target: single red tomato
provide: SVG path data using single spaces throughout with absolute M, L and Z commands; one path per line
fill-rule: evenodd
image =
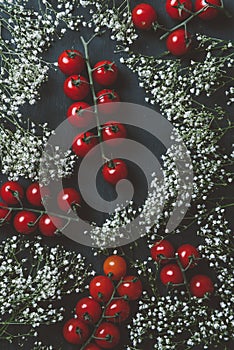
M 97 301 L 90 297 L 85 297 L 78 301 L 77 305 L 76 306 L 76 313 L 80 320 L 89 325 L 90 325 L 94 324 L 98 322 L 102 314 L 102 309 L 100 305 Z
M 84 349 L 85 350 L 101 350 L 101 348 L 97 346 L 97 345 L 92 343 L 91 345 L 91 343 L 87 345 Z
M 89 288 L 90 294 L 96 301 L 105 303 L 109 301 L 114 291 L 114 286 L 112 282 L 108 277 L 99 275 L 93 278 L 90 283 Z
M 118 94 L 117 94 L 115 90 L 108 89 L 104 89 L 100 91 L 99 91 L 96 96 L 97 98 L 98 109 L 100 113 L 106 114 L 110 114 L 116 112 L 119 106 L 119 105 L 114 102 L 120 102 L 120 98 Z
M 165 240 L 159 240 L 161 241 L 156 241 L 151 249 L 151 255 L 154 260 L 162 264 L 165 264 L 169 262 L 169 260 L 165 258 L 173 258 L 175 251 L 174 247 L 172 245 L 169 241 Z
M 12 214 L 11 214 L 9 209 L 6 203 L 2 202 L 0 202 L 0 227 L 1 225 L 2 224 L 10 221 L 12 217 Z
M 39 207 L 43 206 L 42 205 L 42 200 L 40 191 L 40 187 L 39 183 L 31 183 L 33 184 L 29 185 L 26 191 L 26 197 L 29 203 L 34 206 Z
M 182 56 L 186 54 L 190 49 L 192 40 L 191 39 L 191 35 L 183 29 L 179 29 L 174 31 L 168 36 L 166 43 L 168 49 L 173 55 L 178 56 Z
M 48 214 L 43 214 L 39 221 L 39 229 L 41 233 L 45 236 L 51 237 L 55 236 L 55 232 L 59 229 L 63 227 L 63 222 L 60 218 L 52 216 L 46 215 Z
M 121 143 L 122 141 L 122 139 L 126 138 L 127 134 L 127 133 L 126 129 L 124 125 L 118 122 L 112 121 L 105 123 L 102 127 L 102 140 L 104 141 L 115 140 L 115 142 L 111 143 L 110 142 L 110 146 L 115 146 Z
M 105 274 L 113 280 L 119 280 L 126 275 L 127 267 L 127 265 L 125 259 L 122 257 L 117 255 L 113 255 L 111 256 L 110 256 L 104 261 L 103 268 Z
M 197 16 L 203 20 L 211 20 L 215 18 L 219 13 L 219 9 L 211 6 L 213 5 L 214 5 L 221 8 L 222 4 L 221 0 L 196 0 L 195 3 L 195 10 L 196 12 L 201 10 L 204 9 L 206 9 Z M 212 5 L 208 7 L 209 4 Z
M 37 217 L 33 212 L 22 210 L 15 215 L 13 222 L 14 227 L 16 231 L 22 234 L 27 234 L 25 235 L 32 233 L 36 231 L 38 224 L 37 226 L 36 220 L 37 222 Z
M 157 14 L 154 8 L 154 7 L 149 4 L 145 3 L 142 3 L 138 5 L 132 10 L 132 20 L 134 25 L 139 29 L 145 30 L 149 30 L 152 26 L 153 23 L 156 22 L 157 18 Z
M 173 263 L 174 264 L 169 264 L 163 267 L 160 273 L 160 278 L 163 284 L 167 285 L 168 283 L 177 284 L 183 283 L 183 275 L 178 265 Z
M 200 298 L 204 297 L 206 293 L 212 294 L 214 291 L 214 286 L 212 281 L 208 276 L 204 275 L 196 275 L 191 279 L 190 284 L 190 290 L 192 295 Z
M 84 134 L 80 134 L 75 137 L 72 144 L 72 149 L 75 154 L 80 157 L 85 157 L 88 152 L 95 146 L 98 144 L 98 140 L 97 135 L 91 132 L 85 132 Z
M 104 322 L 100 324 L 95 333 L 95 341 L 97 344 L 99 346 L 104 349 L 111 349 L 118 345 L 118 344 L 120 340 L 120 334 L 119 330 L 116 326 L 112 324 L 107 322 Z
M 107 307 L 105 313 L 106 318 L 111 322 L 118 323 L 124 322 L 129 316 L 130 314 L 130 308 L 129 304 L 126 300 L 122 299 L 116 299 L 118 300 L 113 300 Z
M 86 98 L 90 90 L 90 86 L 89 83 L 86 78 L 80 75 L 72 75 L 67 78 L 64 83 L 64 92 L 66 96 L 73 100 L 82 100 Z
M 81 52 L 77 51 L 79 50 L 66 50 L 61 53 L 58 59 L 58 66 L 61 71 L 65 74 L 68 75 L 79 74 L 84 70 L 85 66 L 85 61 Z
M 125 276 L 122 282 L 117 289 L 119 296 L 124 297 L 126 296 L 129 300 L 136 300 L 140 298 L 143 289 L 142 284 L 139 278 L 135 276 Z
M 58 194 L 57 199 L 58 205 L 61 210 L 65 212 L 68 212 L 71 208 L 71 206 L 79 206 L 81 203 L 81 197 L 80 195 L 75 189 L 71 188 L 65 188 Z
M 105 180 L 106 181 L 111 184 L 114 185 L 116 185 L 118 181 L 119 181 L 122 179 L 126 179 L 128 175 L 128 169 L 126 164 L 123 160 L 119 159 L 114 159 L 108 162 L 109 163 L 104 164 L 102 171 L 103 176 Z
M 115 63 L 108 60 L 104 60 L 95 64 L 94 68 L 93 69 L 93 78 L 95 82 L 103 86 L 109 86 L 113 84 L 116 80 L 118 75 L 118 69 Z
M 190 269 L 196 265 L 196 262 L 194 262 L 194 259 L 198 259 L 200 256 L 200 255 L 197 249 L 192 245 L 188 244 L 184 244 L 177 249 L 178 256 L 183 268 L 187 268 L 189 266 Z M 192 259 L 193 263 L 191 263 L 191 259 Z
M 85 343 L 89 337 L 90 335 L 90 331 L 88 327 L 88 326 L 78 319 L 69 319 L 65 324 L 63 328 L 63 335 L 67 342 L 68 342 L 75 345 L 81 345 Z
M 81 101 L 73 103 L 68 109 L 67 112 L 67 117 L 69 122 L 74 126 L 81 128 L 88 126 L 91 121 L 94 117 L 94 113 L 92 110 L 91 106 L 87 103 Z
M 22 200 L 24 196 L 24 190 L 22 186 L 17 182 L 11 181 L 6 181 L 2 186 L 0 191 L 0 195 L 3 201 L 4 201 L 8 204 L 12 205 L 16 204 L 20 204 L 17 198 L 17 195 L 21 201 Z
M 166 3 L 166 11 L 171 18 L 178 20 L 183 20 L 190 16 L 190 12 L 192 11 L 192 4 L 191 0 L 167 0 Z

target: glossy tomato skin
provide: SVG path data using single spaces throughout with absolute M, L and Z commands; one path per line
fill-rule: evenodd
M 27 199 L 30 204 L 37 207 L 41 207 L 42 205 L 42 200 L 41 196 L 39 183 L 31 183 L 33 184 L 29 185 L 26 191 L 26 197 Z
M 113 280 L 118 281 L 123 277 L 126 275 L 127 267 L 127 265 L 125 259 L 122 257 L 117 255 L 114 255 L 110 256 L 104 261 L 103 268 L 105 274 Z
M 45 236 L 50 237 L 54 237 L 56 234 L 56 230 L 62 228 L 63 224 L 63 222 L 60 218 L 52 216 L 46 215 L 48 214 L 43 214 L 39 221 L 38 225 L 39 227 L 40 232 Z
M 15 215 L 13 222 L 14 227 L 16 231 L 22 234 L 26 234 L 25 235 L 35 232 L 37 228 L 37 223 L 35 224 L 34 223 L 36 222 L 37 218 L 37 216 L 32 212 L 24 210 L 22 210 Z M 34 224 L 33 226 L 32 226 L 29 224 Z
M 186 11 L 187 10 L 190 11 L 191 13 L 193 5 L 192 4 L 191 0 L 167 0 L 166 3 L 166 11 L 171 18 L 178 20 L 183 20 L 190 16 L 190 13 Z M 177 8 L 178 5 L 179 7 L 179 4 L 183 5 L 184 7 L 186 10 L 183 10 Z
M 80 205 L 81 203 L 81 197 L 79 193 L 79 192 L 72 188 L 65 188 L 61 191 L 60 191 L 57 197 L 58 206 L 62 211 L 67 212 L 71 209 L 71 205 Z
M 63 335 L 67 342 L 68 342 L 75 345 L 81 345 L 85 343 L 89 337 L 90 335 L 90 331 L 88 327 L 88 326 L 78 319 L 69 319 L 65 324 L 63 328 Z
M 153 23 L 156 22 L 157 18 L 157 14 L 153 6 L 150 5 L 145 3 L 142 3 L 138 5 L 132 10 L 132 21 L 136 28 L 143 30 L 149 30 L 152 26 Z
M 135 276 L 125 276 L 122 281 L 122 282 L 117 289 L 119 296 L 124 297 L 126 296 L 129 300 L 135 300 L 139 299 L 142 293 L 143 287 L 142 289 L 142 284 L 139 278 Z
M 126 164 L 123 160 L 119 159 L 115 159 L 105 164 L 104 165 L 102 169 L 102 173 L 105 180 L 107 182 L 113 185 L 116 185 L 118 181 L 119 181 L 122 179 L 126 179 L 128 175 L 128 169 Z
M 120 102 L 120 98 L 116 91 L 112 89 L 103 89 L 96 94 L 98 107 L 99 112 L 105 114 L 109 114 L 113 113 L 117 111 L 119 107 L 115 102 Z
M 174 247 L 172 245 L 169 241 L 165 240 L 159 240 L 161 241 L 156 241 L 151 249 L 151 255 L 154 261 L 159 262 L 162 264 L 165 264 L 169 262 L 169 260 L 165 259 L 161 259 L 161 255 L 166 258 L 173 258 L 175 251 Z
M 126 300 L 122 299 L 116 299 L 118 300 L 113 300 L 107 307 L 105 312 L 105 316 L 107 316 L 108 320 L 109 321 L 115 323 L 119 323 L 123 322 L 128 319 L 128 318 L 130 314 L 130 308 L 129 304 Z
M 10 212 L 6 203 L 2 202 L 0 202 L 0 213 L 0 220 L 4 220 L 5 224 L 6 222 L 10 222 L 11 218 L 12 218 L 12 214 Z M 1 207 L 5 207 L 3 208 L 1 208 Z
M 66 50 L 62 52 L 58 58 L 58 66 L 61 71 L 65 74 L 68 75 L 79 74 L 84 70 L 85 66 L 85 61 L 81 53 L 77 50 Z
M 182 56 L 189 52 L 191 45 L 191 35 L 183 29 L 179 29 L 174 31 L 168 36 L 166 43 L 167 47 L 171 54 L 173 54 L 175 56 Z
M 214 286 L 212 281 L 208 276 L 204 275 L 197 275 L 193 277 L 192 278 L 190 282 L 190 290 L 192 295 L 197 297 L 200 298 L 205 297 L 203 296 L 207 293 L 212 294 L 214 291 Z
M 173 263 L 171 264 L 165 265 L 162 269 L 160 273 L 160 278 L 163 284 L 167 285 L 168 283 L 177 284 L 183 283 L 183 276 L 181 271 L 178 265 Z
M 190 261 L 191 257 L 197 259 L 201 256 L 200 255 L 197 249 L 193 246 L 189 244 L 184 244 L 177 249 L 178 256 L 182 266 L 186 269 L 187 268 L 193 268 L 196 264 L 196 262 L 190 263 Z
M 82 128 L 88 126 L 91 121 L 94 117 L 94 114 L 91 107 L 88 103 L 80 101 L 76 102 L 71 105 L 70 106 L 67 111 L 67 116 L 69 123 L 76 127 Z
M 98 141 L 97 137 L 95 137 L 95 134 L 91 132 L 85 132 L 87 133 L 77 135 L 74 139 L 72 145 L 72 149 L 75 154 L 80 157 L 85 157 L 88 152 L 95 146 L 97 145 Z
M 109 301 L 114 291 L 114 286 L 112 282 L 108 277 L 100 275 L 93 278 L 90 283 L 89 288 L 90 294 L 96 301 L 105 303 Z
M 110 142 L 110 146 L 116 146 L 122 142 L 122 139 L 125 139 L 127 136 L 127 131 L 124 125 L 118 122 L 112 121 L 105 123 L 102 127 L 102 140 L 104 141 L 115 140 L 115 142 L 111 143 Z
M 119 330 L 116 326 L 111 323 L 105 322 L 104 322 L 100 324 L 95 333 L 95 337 L 98 338 L 103 338 L 101 339 L 95 339 L 95 341 L 97 344 L 99 346 L 104 349 L 111 349 L 118 345 L 118 344 L 120 340 L 120 334 Z
M 215 18 L 219 13 L 219 10 L 215 8 L 211 7 L 209 7 L 198 15 L 199 18 L 203 20 L 211 20 Z M 215 5 L 221 7 L 221 0 L 207 0 L 207 2 L 204 0 L 196 0 L 195 3 L 195 10 L 196 12 L 206 7 L 208 2 L 213 5 Z
M 100 350 L 102 349 L 95 344 L 91 343 L 92 344 L 88 344 L 84 349 L 85 350 Z
M 104 60 L 95 64 L 94 68 L 93 69 L 93 77 L 94 81 L 100 85 L 105 86 L 110 86 L 115 83 L 116 80 L 118 75 L 118 69 L 115 63 L 108 60 Z
M 73 100 L 77 101 L 85 99 L 89 93 L 90 89 L 89 83 L 86 78 L 80 75 L 71 75 L 65 80 L 64 85 L 64 92 L 66 96 Z
M 99 303 L 92 298 L 88 297 L 85 297 L 78 301 L 77 305 L 76 306 L 76 313 L 79 319 L 86 324 L 90 325 L 94 324 L 98 322 L 102 314 L 102 309 Z
M 3 201 L 10 205 L 19 204 L 19 202 L 15 196 L 13 195 L 12 191 L 15 192 L 17 192 L 20 199 L 21 200 L 23 199 L 24 195 L 24 190 L 22 186 L 17 182 L 11 181 L 6 181 L 2 186 L 0 191 L 0 195 Z

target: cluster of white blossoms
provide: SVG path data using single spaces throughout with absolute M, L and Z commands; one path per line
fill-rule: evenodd
M 58 306 L 58 301 L 62 299 L 63 295 L 67 295 L 74 291 L 77 293 L 83 292 L 86 287 L 87 278 L 94 273 L 85 261 L 84 257 L 79 254 L 65 250 L 58 246 L 54 247 L 47 247 L 42 245 L 39 240 L 29 241 L 22 240 L 14 236 L 1 243 L 0 248 L 0 263 L 1 267 L 0 274 L 0 317 L 2 325 L 0 332 L 1 339 L 6 339 L 11 341 L 17 336 L 11 329 L 17 324 L 25 328 L 27 333 L 19 331 L 17 335 L 20 338 L 24 335 L 37 336 L 36 328 L 42 325 L 49 325 L 63 320 L 63 314 L 64 308 Z

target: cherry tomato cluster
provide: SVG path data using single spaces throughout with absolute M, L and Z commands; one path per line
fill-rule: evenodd
M 194 246 L 189 244 L 185 244 L 181 246 L 175 251 L 174 247 L 169 241 L 164 239 L 165 240 L 156 241 L 151 250 L 151 255 L 154 260 L 162 265 L 166 265 L 161 268 L 160 277 L 161 281 L 164 285 L 168 285 L 168 284 L 176 286 L 185 283 L 185 279 L 184 275 L 187 270 L 195 267 L 197 263 L 200 259 L 200 255 L 198 251 Z M 214 290 L 214 286 L 212 281 L 209 277 L 205 275 L 200 274 L 193 276 L 189 283 L 189 288 L 192 295 L 198 297 L 204 297 L 207 293 L 212 294 Z M 176 262 L 172 262 L 172 260 L 176 260 Z
M 65 81 L 64 86 L 64 93 L 70 98 L 77 101 L 70 106 L 67 111 L 67 116 L 68 120 L 73 126 L 80 127 L 87 127 L 94 116 L 94 112 L 89 104 L 81 100 L 87 97 L 90 89 L 88 80 L 79 74 L 85 69 L 85 60 L 80 52 L 76 50 L 67 50 L 62 52 L 58 59 L 58 65 L 61 71 L 65 74 L 70 75 Z M 72 145 L 73 152 L 83 159 L 98 143 L 98 138 L 105 142 L 115 139 L 115 142 L 109 143 L 110 146 L 117 145 L 128 135 L 124 125 L 115 121 L 111 121 L 99 127 L 102 136 L 97 136 L 98 133 L 88 132 L 78 134 L 74 139 Z M 93 78 L 96 83 L 104 87 L 108 87 L 115 83 L 118 75 L 118 69 L 115 63 L 108 60 L 102 60 L 94 65 L 92 72 Z M 127 178 L 128 172 L 126 163 L 120 159 L 112 159 L 103 166 L 102 173 L 105 180 L 114 186 L 119 180 Z M 96 99 L 99 111 L 104 114 L 110 114 L 115 111 L 118 105 L 110 102 L 119 102 L 120 98 L 116 91 L 108 88 L 106 88 L 96 93 Z
M 64 226 L 63 220 L 59 217 L 52 216 L 41 210 L 43 207 L 43 203 L 42 198 L 51 196 L 50 195 L 49 189 L 45 187 L 43 189 L 37 182 L 33 183 L 27 187 L 26 192 L 24 189 L 18 182 L 12 181 L 7 181 L 0 187 L 0 194 L 2 201 L 0 203 L 0 225 L 9 222 L 12 218 L 12 214 L 15 210 L 17 212 L 13 218 L 13 225 L 16 231 L 22 234 L 28 235 L 34 232 L 39 228 L 40 232 L 45 236 L 52 237 Z M 64 188 L 57 196 L 57 203 L 60 210 L 67 213 L 73 206 L 76 207 L 81 204 L 81 196 L 74 188 Z M 26 210 L 22 209 L 22 202 L 25 198 L 29 204 L 38 209 L 39 210 Z
M 222 0 L 195 0 L 194 8 L 195 12 L 193 12 L 193 5 L 191 0 L 167 0 L 165 7 L 167 13 L 172 19 L 180 21 L 186 20 L 190 16 L 195 17 L 195 13 L 201 20 L 211 20 L 217 16 L 222 5 Z M 166 44 L 168 49 L 173 55 L 177 56 L 181 56 L 185 54 L 190 50 L 192 41 L 190 33 L 186 31 L 186 22 L 183 28 L 176 29 L 169 34 Z M 158 25 L 157 21 L 158 17 L 157 13 L 153 6 L 146 3 L 142 3 L 134 7 L 132 11 L 132 21 L 136 28 L 143 30 L 149 30 L 154 24 Z
M 80 299 L 76 305 L 75 309 L 76 317 L 71 319 L 66 322 L 63 328 L 63 333 L 64 337 L 70 344 L 81 345 L 83 350 L 89 350 L 110 349 L 116 347 L 120 340 L 120 331 L 117 325 L 127 320 L 130 314 L 130 308 L 129 301 L 139 299 L 142 293 L 142 285 L 138 277 L 132 276 L 126 276 L 127 266 L 125 259 L 117 255 L 113 255 L 104 260 L 103 268 L 105 275 L 100 275 L 93 278 L 90 283 L 89 288 L 90 296 Z

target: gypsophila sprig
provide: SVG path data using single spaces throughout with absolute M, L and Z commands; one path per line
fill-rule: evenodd
M 18 237 L 14 236 L 1 243 L 0 248 L 0 273 L 1 277 L 0 288 L 0 339 L 5 339 L 11 342 L 16 338 L 21 338 L 26 329 L 28 336 L 37 336 L 36 329 L 41 325 L 49 325 L 63 320 L 63 314 L 64 308 L 55 306 L 54 302 L 61 300 L 63 296 L 74 292 L 79 293 L 83 291 L 87 282 L 86 279 L 94 273 L 91 269 L 85 262 L 85 259 L 79 254 L 67 251 L 58 246 L 52 248 L 43 246 L 40 242 L 39 238 L 35 241 L 20 240 Z M 23 331 L 16 334 L 13 327 L 17 326 L 22 326 Z

